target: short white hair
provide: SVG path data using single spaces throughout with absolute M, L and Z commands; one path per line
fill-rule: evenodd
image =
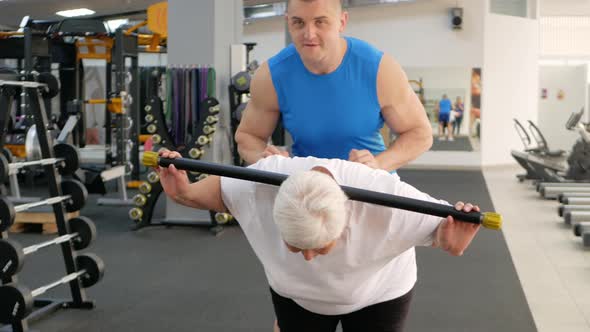
M 332 241 L 340 237 L 346 224 L 346 217 L 345 204 L 347 197 L 335 180 L 328 175 L 318 171 L 306 171 L 289 176 L 280 187 L 274 203 L 273 217 L 285 242 L 290 245 L 302 249 L 316 249 L 324 247 Z

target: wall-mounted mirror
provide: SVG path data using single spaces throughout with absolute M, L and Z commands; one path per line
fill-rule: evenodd
M 481 72 L 480 68 L 460 67 L 406 67 L 405 70 L 409 80 L 410 84 L 423 103 L 426 112 L 432 126 L 434 137 L 433 151 L 479 151 L 479 134 L 481 126 L 480 120 Z

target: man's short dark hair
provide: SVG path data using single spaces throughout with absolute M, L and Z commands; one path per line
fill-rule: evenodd
M 343 5 L 344 0 L 338 0 L 339 5 L 339 9 L 342 10 L 343 10 Z M 317 1 L 315 0 L 298 0 L 296 1 L 310 2 Z M 287 11 L 289 7 L 289 4 L 293 1 L 291 0 L 287 0 Z M 332 0 L 335 1 L 337 0 Z

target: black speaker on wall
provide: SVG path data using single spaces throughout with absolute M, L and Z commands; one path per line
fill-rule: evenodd
M 463 19 L 463 8 L 457 7 L 455 7 L 450 9 L 451 19 L 451 23 L 452 29 L 457 30 L 462 29 Z

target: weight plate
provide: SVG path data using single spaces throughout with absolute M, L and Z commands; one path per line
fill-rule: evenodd
M 248 72 L 244 71 L 242 71 L 233 76 L 231 80 L 232 84 L 237 91 L 242 92 L 247 92 L 249 89 L 251 80 L 251 76 Z
M 211 113 L 218 113 L 219 111 L 219 102 L 216 98 L 210 97 L 208 97 L 202 101 L 200 105 L 200 109 L 203 110 L 207 109 Z
M 56 158 L 60 158 L 64 160 L 61 167 L 57 167 L 61 175 L 71 175 L 75 173 L 79 168 L 79 156 L 78 151 L 76 147 L 70 144 L 66 143 L 61 143 L 54 145 L 53 150 Z
M 4 146 L 1 152 L 3 152 L 2 153 L 9 163 L 13 162 L 14 157 L 11 150 L 9 148 L 5 147 Z
M 80 255 L 76 257 L 76 263 L 79 272 L 85 269 L 86 273 L 80 277 L 80 280 L 83 288 L 87 288 L 92 286 L 99 282 L 103 278 L 104 274 L 104 270 L 105 266 L 103 261 L 97 255 L 90 253 L 85 253 L 87 254 Z
M 9 176 L 9 162 L 6 157 L 2 154 L 0 154 L 0 183 L 4 183 L 8 180 Z
M 247 105 L 247 103 L 241 103 L 236 109 L 234 112 L 234 118 L 239 122 L 240 122 Z
M 4 232 L 10 228 L 14 222 L 15 216 L 15 212 L 13 204 L 5 197 L 0 197 L 0 232 Z
M 43 89 L 41 93 L 44 99 L 49 99 L 53 98 L 59 94 L 60 90 L 59 82 L 57 78 L 52 74 L 48 72 L 43 72 L 45 73 L 40 73 L 37 77 L 37 82 L 42 83 L 47 85 L 47 89 Z
M 7 324 L 16 323 L 24 318 L 32 311 L 33 305 L 33 299 L 31 291 L 27 288 L 21 285 L 5 285 L 0 287 L 0 323 Z
M 139 208 L 136 207 L 129 210 L 128 214 L 131 220 L 140 220 L 143 216 L 143 210 Z
M 78 235 L 73 241 L 73 246 L 76 251 L 79 251 L 87 248 L 93 243 L 96 238 L 97 234 L 97 230 L 95 224 L 90 218 L 81 216 L 70 219 L 68 222 L 70 227 L 70 233 L 77 233 Z
M 70 195 L 71 197 L 69 201 L 66 201 L 65 208 L 67 212 L 71 212 L 78 211 L 84 206 L 87 199 L 88 193 L 86 188 L 81 182 L 74 179 L 64 179 L 61 183 L 61 187 L 63 195 Z
M 145 195 L 146 194 L 150 193 L 152 189 L 152 186 L 147 182 L 142 182 L 139 187 L 139 192 Z
M 25 140 L 25 145 L 26 161 L 32 161 L 41 159 L 41 152 L 36 129 L 36 125 L 32 125 L 32 126 L 28 128 Z
M 0 242 L 0 279 L 6 280 L 4 279 L 11 277 L 17 273 L 21 270 L 24 259 L 24 254 L 22 246 L 18 242 L 8 239 L 2 239 Z
M 141 207 L 145 205 L 147 201 L 147 197 L 141 194 L 137 194 L 133 197 L 133 201 L 135 205 Z

